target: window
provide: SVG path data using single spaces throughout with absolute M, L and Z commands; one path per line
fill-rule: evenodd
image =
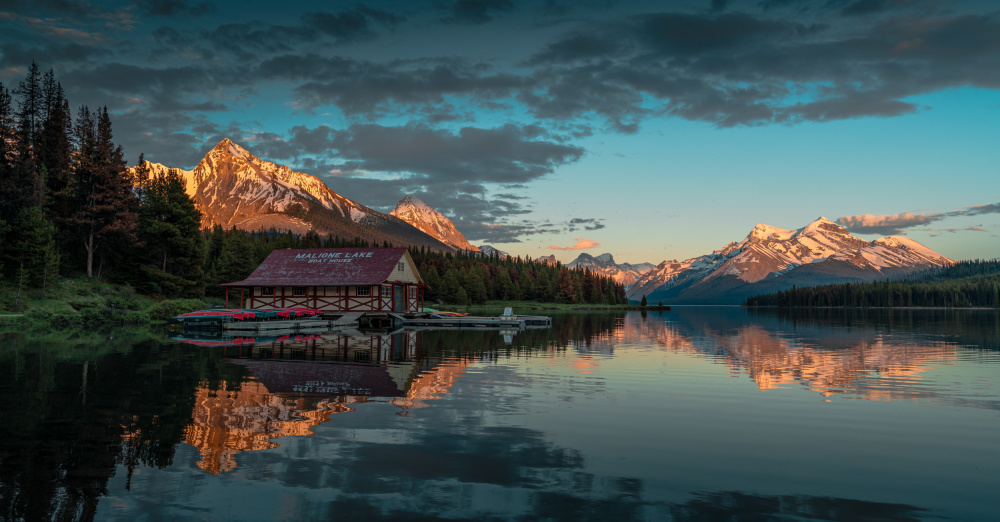
M 371 294 L 371 287 L 369 286 L 360 286 L 356 287 L 356 295 L 361 296 L 370 296 Z
M 274 296 L 274 287 L 261 287 L 261 295 L 264 296 Z
M 405 270 L 405 263 L 403 262 L 399 262 L 398 265 L 398 271 L 402 272 L 403 271 Z
M 306 287 L 293 287 L 292 291 L 292 295 L 295 296 L 305 296 L 306 294 Z
M 408 288 L 408 296 L 411 300 L 416 298 L 416 288 L 412 287 Z
M 384 297 L 392 297 L 392 287 L 388 286 L 382 286 L 381 289 L 381 296 Z

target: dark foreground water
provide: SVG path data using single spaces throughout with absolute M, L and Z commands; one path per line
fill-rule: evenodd
M 1000 517 L 1000 317 L 994 311 L 820 311 L 792 316 L 730 308 L 678 308 L 662 314 L 573 314 L 556 316 L 551 331 L 430 331 L 321 336 L 298 340 L 240 339 L 221 347 L 211 340 L 170 340 L 166 332 L 0 333 L 0 520 L 199 520 L 378 520 L 996 520 Z

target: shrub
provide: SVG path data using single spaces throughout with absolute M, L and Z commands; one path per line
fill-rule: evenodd
M 207 307 L 203 301 L 196 299 L 173 299 L 171 300 L 165 300 L 154 305 L 148 310 L 148 317 L 153 320 L 167 320 L 172 317 L 185 313 L 205 308 Z

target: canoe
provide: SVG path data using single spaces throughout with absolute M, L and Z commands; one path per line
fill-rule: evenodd
M 189 322 L 216 322 L 223 321 L 227 319 L 237 320 L 241 320 L 245 318 L 245 314 L 241 312 L 222 310 L 202 310 L 179 315 L 170 318 L 170 322 L 182 323 Z

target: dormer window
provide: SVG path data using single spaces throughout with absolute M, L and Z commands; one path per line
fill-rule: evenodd
M 405 263 L 403 262 L 399 262 L 398 265 L 398 271 L 403 272 L 405 269 Z

